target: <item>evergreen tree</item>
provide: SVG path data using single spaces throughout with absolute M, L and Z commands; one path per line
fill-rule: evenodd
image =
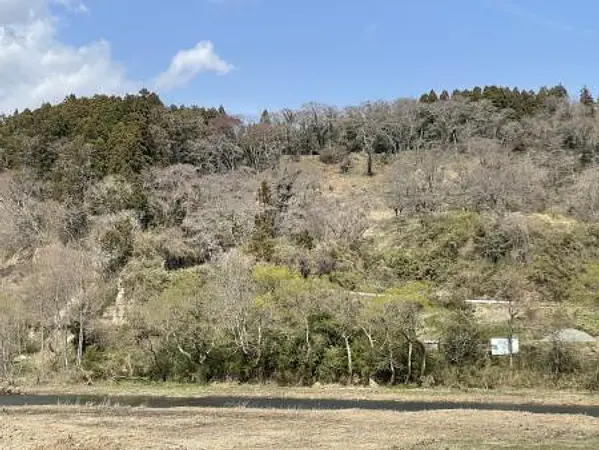
M 251 236 L 249 244 L 249 250 L 258 257 L 267 261 L 271 259 L 274 251 L 274 244 L 273 240 L 276 236 L 276 228 L 277 210 L 270 186 L 267 181 L 263 180 L 258 191 L 258 201 L 262 210 L 254 217 L 254 229 Z
M 581 89 L 580 96 L 580 103 L 586 106 L 589 106 L 594 104 L 594 99 L 589 89 L 585 86 Z
M 271 120 L 269 112 L 265 109 L 266 110 L 263 110 L 261 115 L 260 122 L 262 124 L 269 125 L 271 124 Z
M 433 90 L 431 90 L 428 95 L 429 104 L 430 103 L 434 103 L 438 101 L 439 99 L 437 93 Z
M 591 92 L 586 86 L 581 89 L 579 103 L 585 107 L 585 113 L 590 116 L 594 115 L 595 111 L 595 102 Z
M 439 100 L 438 96 L 434 90 L 430 90 L 428 94 L 424 94 L 420 97 L 419 101 L 422 103 L 434 103 L 438 101 Z
M 536 95 L 539 97 L 541 97 L 545 98 L 549 96 L 549 90 L 546 86 L 542 86 Z
M 554 97 L 561 98 L 568 98 L 569 94 L 566 88 L 560 83 L 560 84 L 554 87 L 549 90 L 549 95 Z
M 441 101 L 446 101 L 450 99 L 450 96 L 447 90 L 443 90 L 439 97 Z

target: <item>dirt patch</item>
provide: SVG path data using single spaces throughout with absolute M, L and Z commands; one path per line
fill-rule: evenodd
M 51 449 L 55 450 L 78 449 L 253 449 L 350 448 L 355 449 L 406 448 L 458 448 L 477 442 L 526 445 L 560 442 L 562 449 L 586 443 L 591 448 L 599 442 L 599 420 L 580 416 L 541 416 L 525 413 L 459 411 L 436 411 L 417 413 L 404 413 L 357 411 L 267 411 L 238 408 L 233 410 L 191 409 L 160 410 L 121 408 L 100 408 L 51 407 L 47 408 L 16 408 L 3 410 L 0 416 L 0 449 Z
M 531 219 L 535 219 L 543 226 L 548 226 L 558 230 L 565 231 L 569 231 L 573 229 L 577 224 L 576 220 L 564 216 L 558 215 L 542 214 L 539 213 L 531 215 Z

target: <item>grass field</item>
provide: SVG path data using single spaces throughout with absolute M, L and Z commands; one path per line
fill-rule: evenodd
M 77 407 L 58 406 L 39 408 L 6 408 L 0 412 L 0 449 L 70 450 L 75 449 L 105 450 L 128 449 L 327 449 L 520 449 L 584 449 L 599 448 L 599 419 L 580 416 L 556 416 L 521 413 L 463 411 L 438 411 L 414 413 L 377 412 L 369 411 L 275 411 L 238 408 L 225 410 L 207 409 L 184 409 L 160 410 L 113 407 Z
M 259 385 L 227 383 L 204 385 L 165 383 L 116 382 L 111 383 L 106 382 L 89 385 L 79 384 L 66 384 L 32 385 L 23 387 L 24 392 L 32 394 L 123 395 L 161 396 L 176 397 L 196 397 L 216 395 L 231 396 L 295 398 L 313 398 L 395 400 L 422 401 L 438 401 L 512 403 L 554 404 L 561 405 L 599 405 L 599 395 L 586 391 L 563 391 L 532 389 L 528 390 L 486 390 L 478 389 L 462 390 L 438 388 L 430 389 L 419 388 L 357 387 L 349 387 L 334 385 L 301 388 L 295 387 L 282 387 L 274 385 Z

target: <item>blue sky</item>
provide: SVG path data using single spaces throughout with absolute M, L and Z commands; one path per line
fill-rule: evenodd
M 599 63 L 592 52 L 599 42 L 599 29 L 594 26 L 599 14 L 599 3 L 591 0 L 451 0 L 305 0 L 301 2 L 272 0 L 103 0 L 18 0 L 27 3 L 47 3 L 50 9 L 38 14 L 53 18 L 52 41 L 78 55 L 80 67 L 71 56 L 69 70 L 79 75 L 71 86 L 85 94 L 94 90 L 128 90 L 152 83 L 160 73 L 169 73 L 174 56 L 203 42 L 210 42 L 220 70 L 208 65 L 175 83 L 156 84 L 165 103 L 223 104 L 232 112 L 249 113 L 264 108 L 297 107 L 309 101 L 345 105 L 367 100 L 415 96 L 427 90 L 497 84 L 530 88 L 562 82 L 574 93 L 585 83 L 592 87 Z M 86 61 L 80 50 L 94 47 L 89 53 L 102 54 L 104 75 L 81 82 L 81 67 Z M 30 101 L 38 101 L 47 92 L 59 96 L 59 90 L 43 91 Z M 4 102 L 8 107 L 20 101 L 16 98 Z M 16 0 L 0 0 L 0 14 L 3 4 Z M 0 71 L 2 67 L 2 49 L 0 45 Z M 0 83 L 0 107 L 3 101 Z

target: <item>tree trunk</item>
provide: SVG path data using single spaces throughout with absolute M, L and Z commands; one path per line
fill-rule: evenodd
M 258 338 L 257 347 L 256 362 L 256 366 L 258 369 L 259 377 L 259 381 L 262 383 L 264 380 L 264 368 L 261 363 L 262 357 L 262 319 L 260 319 L 258 326 Z
M 309 360 L 311 353 L 310 333 L 309 321 L 306 317 L 305 322 L 305 338 L 307 346 L 307 359 Z
M 353 384 L 353 369 L 352 356 L 352 352 L 350 342 L 348 337 L 346 333 L 344 333 L 343 336 L 345 342 L 346 348 L 347 359 L 348 367 L 348 372 L 349 376 L 350 384 Z
M 409 340 L 408 343 L 408 370 L 405 382 L 405 384 L 408 384 L 411 378 L 412 374 L 412 368 L 413 348 L 413 344 L 411 340 Z
M 425 375 L 426 373 L 427 355 L 426 346 L 423 344 L 421 344 L 421 348 L 423 353 L 422 356 L 421 368 L 420 372 L 420 376 L 421 380 Z
M 5 346 L 6 345 L 4 341 L 0 341 L 0 345 L 2 352 L 1 351 L 2 361 L 2 377 L 0 377 L 0 379 L 4 379 L 8 378 L 7 375 L 7 367 L 6 358 L 7 360 Z
M 509 358 L 509 364 L 510 370 L 513 370 L 513 357 L 512 342 L 510 337 L 509 346 L 509 353 L 510 351 Z
M 366 327 L 361 327 L 362 330 L 366 336 L 368 340 L 370 347 L 370 356 L 374 355 L 375 346 L 374 344 L 374 340 L 372 336 L 372 333 L 367 330 Z M 369 370 L 369 379 L 372 378 L 373 373 L 373 369 L 372 364 L 368 364 Z
M 394 385 L 395 383 L 396 376 L 396 372 L 393 359 L 393 352 L 391 347 L 389 347 L 389 363 L 391 374 L 390 385 Z
M 373 152 L 369 151 L 367 153 L 367 176 L 371 177 L 372 176 L 374 175 L 373 168 L 373 162 L 372 153 Z
M 260 363 L 262 356 L 262 320 L 260 320 L 258 326 L 258 334 L 257 351 L 257 355 L 256 359 L 258 364 Z
M 78 338 L 77 359 L 77 367 L 81 367 L 82 361 L 83 351 L 84 329 L 84 319 L 83 308 L 80 308 L 79 319 L 79 334 Z
M 69 366 L 68 355 L 68 329 L 64 325 L 62 326 L 63 330 L 63 350 L 64 358 L 65 370 L 68 370 Z
M 41 340 L 40 344 L 41 358 L 41 374 L 42 382 L 45 377 L 45 328 L 43 324 L 42 322 L 41 329 Z
M 362 327 L 362 329 L 368 340 L 370 345 L 371 349 L 374 349 L 374 339 L 373 341 L 372 333 L 368 332 L 366 328 L 364 327 Z
M 510 370 L 512 370 L 514 361 L 513 360 L 513 344 L 515 323 L 517 315 L 517 312 L 514 304 L 512 300 L 510 300 L 508 309 L 509 315 L 509 324 L 508 322 L 509 330 L 508 342 L 509 358 L 509 364 Z

